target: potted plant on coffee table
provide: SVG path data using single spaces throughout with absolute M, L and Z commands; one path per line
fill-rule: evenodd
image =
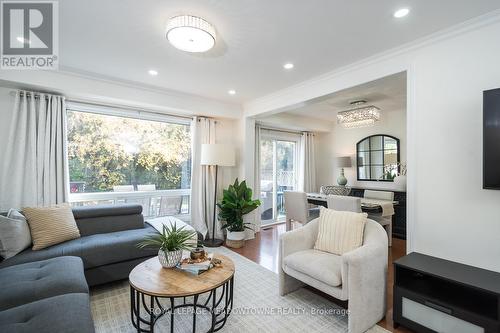
M 174 224 L 170 224 L 170 227 L 163 225 L 162 232 L 158 234 L 147 236 L 143 241 L 138 244 L 138 247 L 142 248 L 149 247 L 159 247 L 158 256 L 161 265 L 165 268 L 171 268 L 176 266 L 182 259 L 182 254 L 184 250 L 190 251 L 197 246 L 196 238 L 196 232 L 193 230 L 186 230 L 184 225 L 179 228 Z
M 227 229 L 227 234 L 226 245 L 235 248 L 239 248 L 243 246 L 245 241 L 245 229 L 253 229 L 249 226 L 252 223 L 244 223 L 244 215 L 248 214 L 260 206 L 260 200 L 252 200 L 252 189 L 246 186 L 246 181 L 239 182 L 237 178 L 235 182 L 223 191 L 223 198 L 217 205 L 219 209 L 218 218 L 223 222 L 222 229 Z

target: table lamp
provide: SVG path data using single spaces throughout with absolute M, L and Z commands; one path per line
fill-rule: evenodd
M 218 166 L 235 166 L 235 150 L 232 145 L 224 144 L 202 144 L 201 151 L 201 160 L 200 165 L 215 166 L 215 180 L 214 203 L 214 207 L 212 231 L 212 237 L 204 240 L 204 245 L 208 247 L 217 247 L 222 245 L 223 240 L 215 238 L 216 212 L 217 208 L 216 204 L 217 196 L 217 186 Z
M 341 171 L 339 176 L 337 180 L 338 185 L 343 186 L 347 185 L 347 180 L 344 174 L 344 168 L 352 166 L 351 162 L 351 158 L 348 156 L 344 156 L 342 157 L 337 157 L 337 166 L 341 168 Z

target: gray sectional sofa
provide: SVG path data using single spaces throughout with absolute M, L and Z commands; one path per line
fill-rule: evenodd
M 34 251 L 30 248 L 0 263 L 0 268 L 62 256 L 76 256 L 82 258 L 87 281 L 90 286 L 128 278 L 131 269 L 144 260 L 157 254 L 158 249 L 152 248 L 140 249 L 136 246 L 145 236 L 158 232 L 154 228 L 144 222 L 141 205 L 125 205 L 76 207 L 72 210 L 81 235 L 80 238 L 72 240 L 40 250 Z
M 72 333 L 94 333 L 94 327 L 91 315 L 89 300 L 89 289 L 84 277 L 82 260 L 77 257 L 58 257 L 51 259 L 16 265 L 0 269 L 0 284 L 2 288 L 0 295 L 0 332 L 24 332 L 55 333 L 59 332 Z
M 157 248 L 139 249 L 136 245 L 146 236 L 156 233 L 156 229 L 144 223 L 141 205 L 123 205 L 115 206 L 81 207 L 72 210 L 81 235 L 79 238 L 36 251 L 28 249 L 0 263 L 0 286 L 3 290 L 0 294 L 0 332 L 36 332 L 40 333 L 75 332 L 81 333 L 94 332 L 94 328 L 90 310 L 89 297 L 89 286 L 125 279 L 135 265 L 157 254 Z

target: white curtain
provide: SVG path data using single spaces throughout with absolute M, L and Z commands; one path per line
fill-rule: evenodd
M 304 132 L 301 137 L 300 144 L 300 154 L 299 177 L 299 190 L 307 192 L 316 192 L 316 176 L 315 155 L 314 138 L 314 134 L 309 132 Z
M 28 206 L 43 206 L 65 202 L 68 198 L 69 186 L 66 147 L 66 110 L 64 97 L 47 94 L 18 91 L 16 93 L 11 126 L 5 156 L 2 156 L 3 164 L 0 179 L 0 209 L 5 210 L 11 208 L 20 208 Z
M 214 206 L 215 172 L 215 166 L 205 166 L 200 164 L 201 154 L 201 145 L 208 143 L 215 143 L 215 133 L 216 121 L 212 119 L 201 117 L 195 117 L 192 122 L 191 131 L 192 129 L 192 143 L 191 200 L 190 204 L 191 210 L 191 225 L 199 232 L 206 236 L 208 234 L 212 237 L 212 230 Z M 222 238 L 223 236 L 220 223 L 216 221 L 215 238 Z
M 261 178 L 260 171 L 260 159 L 261 151 L 260 153 L 261 141 L 261 127 L 258 123 L 255 126 L 255 132 L 254 155 L 254 172 L 253 195 L 254 199 L 260 199 L 261 190 L 260 183 Z M 246 222 L 253 223 L 252 230 L 246 230 L 246 238 L 251 239 L 255 237 L 255 232 L 260 232 L 261 222 L 261 206 L 249 214 L 250 216 Z

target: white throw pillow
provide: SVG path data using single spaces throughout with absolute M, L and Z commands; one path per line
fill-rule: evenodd
M 14 256 L 29 247 L 32 241 L 31 239 L 30 230 L 25 217 L 20 213 L 12 208 L 6 216 L 0 216 L 0 256 L 6 259 Z
M 358 213 L 346 211 L 337 211 L 321 207 L 320 209 L 319 226 L 318 235 L 314 249 L 340 255 L 355 249 L 361 246 L 363 242 L 364 229 L 367 219 L 367 213 Z

